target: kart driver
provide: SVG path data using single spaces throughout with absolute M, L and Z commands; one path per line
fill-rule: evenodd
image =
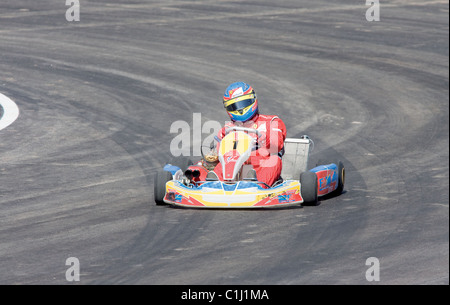
M 286 128 L 284 122 L 277 116 L 259 114 L 258 101 L 255 91 L 251 86 L 243 82 L 237 82 L 230 85 L 226 90 L 223 99 L 223 103 L 231 122 L 226 123 L 218 133 L 215 139 L 220 142 L 226 134 L 227 128 L 235 126 L 255 129 L 259 131 L 259 136 L 253 133 L 248 133 L 257 139 L 257 149 L 253 151 L 248 161 L 254 167 L 249 172 L 245 178 L 256 179 L 271 186 L 280 179 L 282 164 L 281 158 L 284 152 L 283 146 L 286 135 Z M 206 178 L 223 180 L 222 167 L 218 162 L 217 154 L 211 152 L 201 161 L 203 166 L 210 170 L 208 174 Z M 201 175 L 204 176 L 203 170 Z M 215 171 L 211 171 L 212 167 Z

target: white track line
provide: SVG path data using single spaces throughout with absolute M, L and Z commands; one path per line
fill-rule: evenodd
M 4 129 L 10 125 L 18 118 L 19 114 L 19 109 L 17 105 L 10 99 L 4 95 L 0 93 L 0 106 L 3 110 L 3 114 L 0 118 L 0 130 Z

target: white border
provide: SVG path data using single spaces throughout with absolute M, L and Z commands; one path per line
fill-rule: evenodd
M 0 119 L 0 130 L 4 129 L 10 125 L 18 118 L 19 114 L 19 109 L 15 102 L 14 102 L 6 96 L 0 93 L 0 106 L 1 106 L 3 110 L 3 114 L 1 118 Z

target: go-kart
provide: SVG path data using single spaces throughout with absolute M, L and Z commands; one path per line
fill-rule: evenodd
M 165 165 L 164 169 L 157 171 L 155 175 L 154 190 L 155 201 L 157 205 L 170 204 L 168 205 L 197 208 L 271 208 L 301 205 L 317 205 L 319 197 L 332 194 L 339 194 L 343 191 L 345 175 L 345 169 L 341 161 L 320 165 L 307 171 L 310 150 L 313 146 L 312 140 L 306 135 L 298 139 L 290 138 L 285 139 L 281 178 L 273 185 L 269 186 L 253 178 L 246 178 L 252 167 L 248 160 L 253 150 L 257 149 L 257 140 L 249 134 L 259 134 L 258 130 L 239 127 L 231 127 L 221 141 L 217 152 L 219 162 L 222 167 L 223 177 L 207 178 L 203 181 L 192 181 L 192 172 L 186 169 L 193 163 L 186 159 L 180 159 Z

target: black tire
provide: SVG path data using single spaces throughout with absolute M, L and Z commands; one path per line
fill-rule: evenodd
M 154 182 L 154 198 L 156 205 L 165 205 L 164 201 L 163 201 L 165 196 L 166 190 L 166 183 L 171 180 L 172 180 L 172 174 L 169 172 L 162 170 L 160 170 L 155 173 Z
M 335 163 L 338 167 L 338 186 L 336 190 L 334 192 L 336 195 L 340 195 L 343 191 L 344 190 L 345 178 L 345 168 L 342 162 L 340 160 Z
M 176 166 L 180 168 L 183 172 L 185 172 L 189 166 L 193 165 L 193 164 L 192 160 L 187 157 L 183 156 L 179 156 L 181 157 L 173 157 L 168 163 L 174 166 Z
M 300 174 L 301 192 L 301 197 L 302 195 L 304 201 L 302 205 L 317 206 L 319 202 L 318 199 L 318 181 L 316 173 L 308 171 L 307 171 Z

